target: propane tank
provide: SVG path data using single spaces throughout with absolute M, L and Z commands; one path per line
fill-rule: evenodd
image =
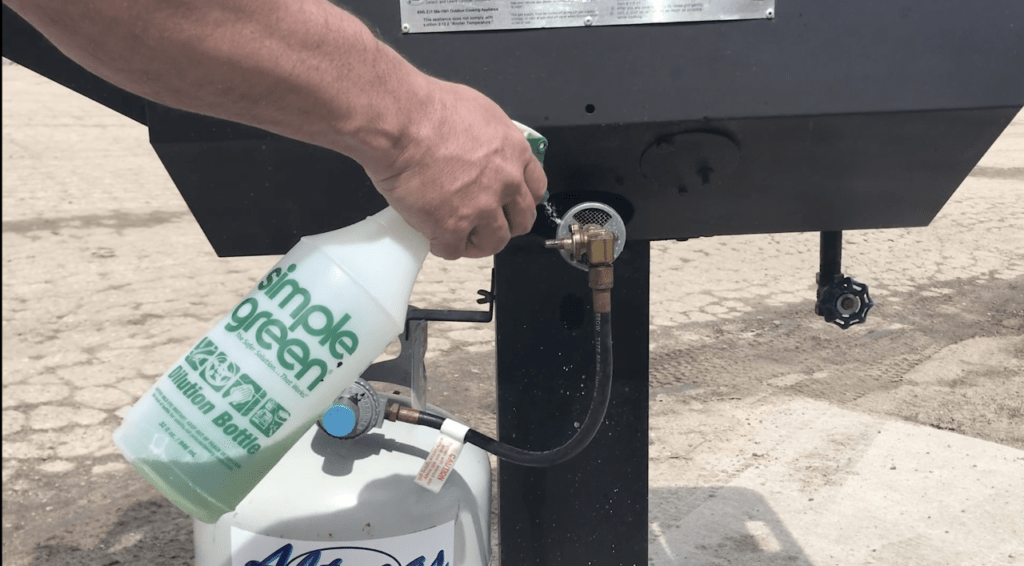
M 410 566 L 486 566 L 490 561 L 491 466 L 485 451 L 466 444 L 444 486 L 437 494 L 413 482 L 439 435 L 437 430 L 401 422 L 383 421 L 382 426 L 352 440 L 333 437 L 319 427 L 312 427 L 233 511 L 225 514 L 214 525 L 194 520 L 195 566 Z M 431 411 L 446 413 L 431 405 Z

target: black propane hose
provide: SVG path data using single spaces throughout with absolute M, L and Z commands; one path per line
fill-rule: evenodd
M 574 436 L 561 447 L 545 451 L 530 451 L 514 447 L 472 429 L 465 434 L 465 441 L 478 447 L 508 462 L 531 467 L 542 467 L 555 465 L 566 461 L 581 452 L 595 436 L 603 421 L 610 401 L 612 380 L 612 330 L 610 313 L 595 313 L 594 321 L 595 329 L 596 373 L 594 396 L 586 418 Z M 428 411 L 419 411 L 415 418 L 415 424 L 440 429 L 446 419 L 442 416 Z

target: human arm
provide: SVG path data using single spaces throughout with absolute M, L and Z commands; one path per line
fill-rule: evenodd
M 162 104 L 247 124 L 338 151 L 358 161 L 387 200 L 410 224 L 430 239 L 432 252 L 446 258 L 487 256 L 504 246 L 511 234 L 525 233 L 533 224 L 536 203 L 546 188 L 546 179 L 518 130 L 494 103 L 476 91 L 425 75 L 380 41 L 357 18 L 323 0 L 7 0 L 8 5 L 36 27 L 70 57 L 105 80 Z M 514 233 L 510 233 L 502 205 L 507 205 Z M 474 230 L 473 246 L 467 247 L 467 236 Z

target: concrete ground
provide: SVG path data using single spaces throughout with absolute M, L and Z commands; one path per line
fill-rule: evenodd
M 811 314 L 817 258 L 816 234 L 728 237 L 653 244 L 651 323 L 650 560 L 652 564 L 975 565 L 1024 564 L 1024 119 L 1019 115 L 929 228 L 850 233 L 847 238 L 844 271 L 870 284 L 877 305 L 868 323 L 843 333 Z M 217 259 L 152 151 L 144 128 L 20 67 L 4 65 L 3 79 L 3 565 L 12 566 L 52 564 L 177 566 L 192 563 L 191 522 L 136 474 L 116 451 L 109 436 L 126 409 L 263 274 L 275 258 Z M 494 431 L 493 330 L 482 326 L 435 324 L 430 339 L 431 400 L 485 431 Z M 423 307 L 474 308 L 475 289 L 486 287 L 490 262 L 429 260 L 416 286 L 413 302 Z

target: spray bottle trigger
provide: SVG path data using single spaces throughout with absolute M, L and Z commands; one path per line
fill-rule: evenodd
M 513 124 L 521 131 L 530 144 L 532 152 L 535 158 L 543 165 L 546 151 L 548 147 L 548 141 L 541 135 L 530 127 L 513 120 Z M 548 200 L 549 194 L 546 190 L 539 204 L 544 205 Z

